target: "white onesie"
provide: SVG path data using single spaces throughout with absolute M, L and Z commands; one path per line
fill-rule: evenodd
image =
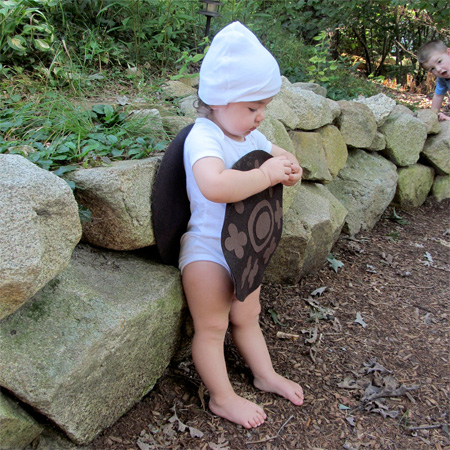
M 200 191 L 194 177 L 192 167 L 199 159 L 206 157 L 217 157 L 224 161 L 226 169 L 231 169 L 235 162 L 253 150 L 263 150 L 270 153 L 272 149 L 272 143 L 258 130 L 253 131 L 246 137 L 244 142 L 237 142 L 225 136 L 221 129 L 209 119 L 203 118 L 198 118 L 186 139 L 184 146 L 184 165 L 186 173 L 186 186 L 190 205 L 191 215 L 186 233 L 182 236 L 179 263 L 181 272 L 187 264 L 196 261 L 210 261 L 218 263 L 230 271 L 223 254 L 221 243 L 221 234 L 225 216 L 226 204 L 212 202 L 206 199 Z

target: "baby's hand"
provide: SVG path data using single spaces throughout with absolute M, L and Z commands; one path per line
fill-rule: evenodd
M 282 182 L 283 185 L 288 186 L 292 186 L 296 184 L 301 179 L 302 175 L 302 169 L 298 163 L 292 163 L 291 161 L 291 173 L 288 180 L 284 182 Z
M 447 116 L 447 115 L 443 113 L 439 113 L 438 116 L 439 121 L 450 121 L 450 116 Z
M 270 184 L 271 187 L 279 183 L 285 183 L 289 181 L 289 178 L 292 173 L 292 167 L 291 163 L 287 157 L 283 156 L 276 156 L 269 159 L 261 165 L 260 170 L 263 172 Z

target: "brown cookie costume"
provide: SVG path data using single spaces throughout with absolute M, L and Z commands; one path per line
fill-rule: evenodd
M 221 239 L 222 248 L 234 280 L 236 297 L 242 301 L 261 284 L 265 270 L 280 240 L 282 231 L 282 185 L 278 184 L 240 202 L 227 204 Z M 189 202 L 185 185 L 186 179 L 183 164 L 183 151 L 184 141 L 192 126 L 184 128 L 167 149 L 159 168 L 154 184 L 152 196 L 152 218 L 157 249 L 164 263 L 177 266 L 180 247 L 180 238 L 186 230 L 190 215 Z M 255 150 L 236 162 L 232 169 L 245 171 L 260 167 L 270 156 L 267 152 Z

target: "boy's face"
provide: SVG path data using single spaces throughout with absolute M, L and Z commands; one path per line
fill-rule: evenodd
M 265 110 L 267 105 L 273 98 L 270 98 L 259 101 L 249 102 L 237 102 L 222 106 L 211 106 L 213 113 L 212 120 L 221 128 L 225 135 L 236 141 L 244 141 L 246 136 L 252 131 L 256 129 L 265 118 Z
M 426 63 L 423 63 L 423 67 L 434 75 L 440 78 L 450 78 L 450 48 L 447 48 L 447 51 L 442 53 L 438 52 L 433 53 Z

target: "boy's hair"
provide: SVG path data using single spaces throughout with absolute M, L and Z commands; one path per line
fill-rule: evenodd
M 417 56 L 418 61 L 421 66 L 429 60 L 433 53 L 445 53 L 447 50 L 447 46 L 443 41 L 439 40 L 433 40 L 423 45 L 419 50 Z

